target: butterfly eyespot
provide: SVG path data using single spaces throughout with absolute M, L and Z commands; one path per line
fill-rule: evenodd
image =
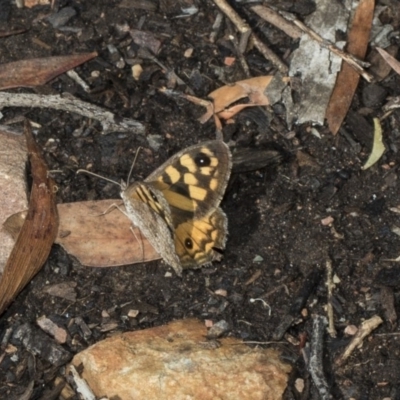
M 206 167 L 210 165 L 211 163 L 211 158 L 207 155 L 201 152 L 199 153 L 198 153 L 194 159 L 195 162 L 197 166 L 202 167 Z
M 190 238 L 186 238 L 184 243 L 186 248 L 191 249 L 193 248 L 193 243 L 191 239 Z

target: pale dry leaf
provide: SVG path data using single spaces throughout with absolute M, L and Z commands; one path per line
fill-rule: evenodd
M 26 188 L 25 173 L 27 158 L 26 142 L 24 135 L 17 135 L 7 132 L 4 128 L 0 128 L 0 227 L 0 276 L 3 271 L 4 267 L 14 245 L 14 241 L 7 232 L 2 229 L 2 225 L 9 216 L 17 212 L 28 208 L 27 192 Z
M 74 256 L 84 265 L 88 266 L 107 267 L 125 265 L 154 260 L 161 258 L 136 227 L 132 227 L 131 221 L 117 208 L 109 209 L 114 204 L 120 205 L 122 210 L 121 200 L 110 200 L 81 202 L 61 204 L 58 207 L 60 218 L 59 233 L 56 239 L 56 243 L 60 244 L 68 253 Z
M 376 49 L 383 58 L 390 66 L 396 73 L 400 75 L 400 62 L 391 55 L 386 51 L 383 49 L 379 47 L 376 47 Z
M 161 258 L 136 227 L 132 227 L 130 220 L 119 210 L 112 205 L 117 205 L 125 210 L 119 199 L 110 200 L 92 201 L 58 204 L 57 207 L 59 215 L 59 230 L 55 242 L 60 245 L 71 255 L 77 258 L 82 265 L 97 267 L 112 267 L 150 261 Z M 26 212 L 19 212 L 8 219 L 5 224 L 7 232 L 15 238 L 23 223 Z

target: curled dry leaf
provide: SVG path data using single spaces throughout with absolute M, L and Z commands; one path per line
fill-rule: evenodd
M 265 90 L 272 80 L 274 76 L 261 76 L 239 81 L 231 85 L 226 85 L 210 93 L 209 96 L 213 101 L 213 107 L 208 109 L 207 112 L 199 119 L 202 123 L 206 122 L 214 113 L 218 115 L 219 118 L 228 119 L 232 117 L 246 107 L 270 105 L 269 98 L 265 95 Z M 232 103 L 248 97 L 249 101 L 247 104 L 236 105 L 230 108 L 228 108 Z
M 19 87 L 32 87 L 42 85 L 61 74 L 97 56 L 96 52 L 65 56 L 61 56 L 23 60 L 8 63 L 0 65 L 0 88 L 1 90 Z
M 161 258 L 136 227 L 132 227 L 129 219 L 120 211 L 112 205 L 121 204 L 121 200 L 112 200 L 92 201 L 58 204 L 57 208 L 60 220 L 58 234 L 55 242 L 60 245 L 71 255 L 77 258 L 82 265 L 97 267 L 109 267 L 125 265 L 155 260 Z M 8 232 L 14 236 L 19 230 L 23 222 L 26 212 L 22 212 L 13 215 L 6 222 L 5 226 Z
M 48 169 L 33 138 L 30 125 L 26 122 L 25 127 L 25 133 L 33 181 L 27 216 L 10 255 L 5 266 L 2 278 L 0 282 L 0 314 L 4 311 L 17 295 L 40 269 L 46 260 L 57 233 L 58 227 L 58 221 L 57 210 L 55 200 L 55 185 L 52 179 L 48 177 Z
M 380 159 L 383 154 L 385 150 L 385 147 L 383 143 L 382 130 L 380 123 L 378 118 L 374 118 L 374 138 L 372 150 L 370 155 L 366 163 L 362 166 L 362 170 L 365 170 L 369 168 L 373 165 Z
M 14 245 L 14 241 L 12 239 L 2 227 L 3 223 L 9 215 L 28 208 L 25 177 L 25 172 L 27 157 L 25 136 L 21 135 L 17 135 L 7 132 L 4 128 L 0 128 L 0 222 L 0 276 Z

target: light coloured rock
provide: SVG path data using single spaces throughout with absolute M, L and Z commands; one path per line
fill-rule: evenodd
M 97 343 L 75 356 L 72 362 L 75 366 L 83 365 L 82 377 L 86 380 L 97 397 L 105 396 L 125 400 L 157 399 L 190 400 L 194 399 L 209 400 L 248 400 L 281 400 L 291 367 L 279 361 L 279 352 L 271 349 L 251 348 L 234 338 L 224 338 L 217 342 L 204 340 L 207 333 L 204 324 L 197 320 L 190 319 L 176 321 L 164 326 L 114 336 Z

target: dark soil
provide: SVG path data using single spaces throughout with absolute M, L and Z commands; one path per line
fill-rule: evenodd
M 51 364 L 46 357 L 32 354 L 12 334 L 24 323 L 36 325 L 36 319 L 43 314 L 68 331 L 69 339 L 63 347 L 72 355 L 111 334 L 161 325 L 175 319 L 193 317 L 215 321 L 226 320 L 231 328 L 227 334 L 249 341 L 276 342 L 294 368 L 286 395 L 287 399 L 319 399 L 305 363 L 312 332 L 313 315 L 326 315 L 326 264 L 331 260 L 334 273 L 339 279 L 332 299 L 338 338 L 324 337 L 324 367 L 334 399 L 400 399 L 400 347 L 396 312 L 400 311 L 400 268 L 391 260 L 400 256 L 400 238 L 391 230 L 400 224 L 399 216 L 390 209 L 399 205 L 398 171 L 400 138 L 400 112 L 396 111 L 382 122 L 386 152 L 377 165 L 366 171 L 360 170 L 372 146 L 373 118 L 382 116 L 381 103 L 371 105 L 370 97 L 385 90 L 388 96 L 400 96 L 400 78 L 393 73 L 386 80 L 373 86 L 361 81 L 343 130 L 334 138 L 327 128 L 318 128 L 321 138 L 312 135 L 309 126 L 294 126 L 289 136 L 280 104 L 270 110 L 255 108 L 244 111 L 225 127 L 223 133 L 233 152 L 249 149 L 252 158 L 265 149 L 272 159 L 250 171 L 239 165 L 233 173 L 222 206 L 229 218 L 229 237 L 223 261 L 203 269 L 185 271 L 181 279 L 161 261 L 116 268 L 85 268 L 55 245 L 45 266 L 0 318 L 0 337 L 11 327 L 10 343 L 18 348 L 17 353 L 3 355 L 0 364 L 0 399 L 18 399 L 34 380 L 32 399 L 58 398 L 58 379 L 63 377 L 65 365 Z M 185 100 L 160 93 L 158 89 L 165 86 L 204 98 L 210 91 L 227 83 L 246 78 L 238 62 L 229 67 L 223 63 L 225 57 L 237 55 L 229 35 L 237 35 L 232 25 L 224 21 L 214 43 L 209 39 L 217 11 L 211 0 L 193 1 L 199 11 L 192 16 L 180 18 L 185 1 L 60 0 L 56 2 L 56 11 L 71 6 L 76 13 L 63 25 L 55 29 L 47 18 L 51 12 L 48 6 L 19 10 L 12 1 L 0 0 L 0 26 L 5 29 L 28 28 L 25 33 L 0 39 L 0 63 L 29 58 L 97 51 L 98 57 L 75 69 L 93 90 L 87 94 L 65 74 L 41 88 L 14 90 L 50 94 L 68 92 L 88 102 L 109 108 L 119 116 L 137 119 L 146 126 L 146 136 L 116 133 L 102 136 L 100 125 L 76 115 L 44 109 L 3 109 L 4 123 L 22 115 L 41 125 L 36 136 L 51 170 L 61 170 L 53 176 L 59 188 L 59 203 L 119 197 L 118 187 L 90 177 L 74 174 L 78 168 L 86 168 L 115 180 L 126 179 L 137 146 L 144 147 L 134 172 L 135 180 L 143 179 L 176 151 L 198 142 L 216 138 L 213 122 L 202 125 L 196 120 L 205 110 Z M 385 322 L 374 331 L 340 368 L 333 362 L 349 341 L 343 330 L 349 325 L 357 325 L 378 313 Z M 143 29 L 154 34 L 162 43 L 156 58 L 183 80 L 186 85 L 176 85 L 156 63 L 143 57 L 124 27 Z M 286 55 L 297 46 L 281 32 L 258 19 L 241 3 L 239 11 L 280 56 Z M 275 68 L 253 48 L 245 54 L 252 76 L 275 74 Z M 76 302 L 52 296 L 44 290 L 46 286 L 62 282 L 75 283 Z M 282 2 L 282 8 L 299 12 L 312 12 L 312 3 L 305 1 Z M 131 66 L 139 62 L 144 69 L 140 81 L 132 79 Z M 149 146 L 148 135 L 155 135 L 162 145 L 157 151 Z M 300 377 L 307 383 L 301 395 L 294 388 L 294 381 Z M 76 321 L 80 317 L 91 329 L 86 335 Z M 131 307 L 141 311 L 135 319 L 126 316 Z M 219 288 L 227 291 L 227 297 L 214 294 Z M 187 48 L 194 48 L 191 57 L 183 56 Z M 115 322 L 115 328 L 107 332 L 106 323 Z M 292 322 L 287 329 L 280 324 L 287 319 Z M 322 223 L 328 216 L 334 220 L 328 225 Z M 131 8 L 122 8 L 120 3 L 131 4 Z

